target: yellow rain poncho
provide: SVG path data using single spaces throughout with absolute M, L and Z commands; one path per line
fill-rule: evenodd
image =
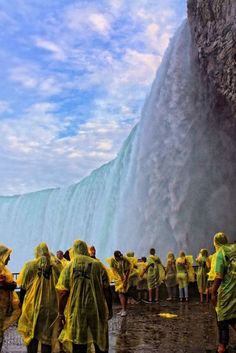
M 138 261 L 138 258 L 134 256 L 134 252 L 128 252 L 126 255 L 126 256 L 131 264 L 131 268 L 129 278 L 129 286 L 132 287 L 136 287 L 138 283 L 139 278 L 139 274 L 137 265 Z
M 218 290 L 217 303 L 216 309 L 217 315 L 217 320 L 220 321 L 234 319 L 236 318 L 236 244 L 226 244 L 221 246 L 217 253 L 215 270 L 216 272 L 216 278 L 221 278 L 222 280 L 221 284 Z
M 208 282 L 210 282 L 214 281 L 216 274 L 215 270 L 216 258 L 217 252 L 215 252 L 215 253 L 209 256 L 210 267 L 210 271 L 208 273 Z
M 169 252 L 167 256 L 166 269 L 165 283 L 167 287 L 175 287 L 177 284 L 177 274 L 175 261 L 175 257 L 173 253 L 171 252 Z
M 165 273 L 164 269 L 162 265 L 159 257 L 155 255 L 149 255 L 148 259 L 147 260 L 148 265 L 147 276 L 148 289 L 153 289 L 160 285 L 164 280 L 165 278 Z
M 72 343 L 77 344 L 96 344 L 102 352 L 108 350 L 108 309 L 103 289 L 109 287 L 109 281 L 107 273 L 101 262 L 94 259 L 89 256 L 86 243 L 82 241 L 78 240 L 74 242 L 74 258 L 70 262 L 63 270 L 60 276 L 57 286 L 59 293 L 64 291 L 68 292 L 68 298 L 64 313 L 66 323 L 59 337 L 60 342 L 63 344 L 64 349 L 68 352 L 72 352 Z
M 210 268 L 210 262 L 208 257 L 208 253 L 206 249 L 201 249 L 199 254 L 197 258 L 196 259 L 197 264 L 198 262 L 197 279 L 197 284 L 199 293 L 206 294 L 208 290 L 208 272 Z
M 115 291 L 119 293 L 125 293 L 128 291 L 130 283 L 129 282 L 129 276 L 132 266 L 130 262 L 127 257 L 123 256 L 123 257 L 122 261 L 117 261 L 114 256 L 106 260 L 110 262 L 111 271 L 112 270 L 115 287 Z M 128 279 L 127 276 L 127 272 L 128 274 Z M 127 282 L 126 280 L 127 277 Z
M 45 345 L 52 345 L 56 344 L 56 334 L 55 326 L 50 327 L 57 317 L 58 309 L 57 293 L 55 287 L 60 274 L 61 266 L 58 266 L 51 256 L 46 243 L 40 243 L 35 250 L 35 259 L 30 261 L 25 264 L 21 271 L 18 279 L 18 283 L 22 289 L 26 291 L 22 308 L 22 314 L 19 321 L 18 330 L 25 344 L 28 345 L 34 337 L 35 338 Z
M 138 271 L 139 278 L 138 279 L 137 289 L 140 290 L 144 290 L 148 289 L 147 284 L 147 272 L 145 271 L 148 265 L 147 262 L 142 261 L 137 263 Z
M 178 258 L 176 260 L 177 277 L 177 281 L 180 289 L 184 288 L 188 286 L 189 278 L 188 279 L 189 264 L 190 266 L 188 259 L 187 261 L 187 256 L 182 252 Z
M 19 300 L 16 292 L 4 289 L 0 289 L 0 347 L 3 336 L 3 332 L 17 320 L 19 316 L 21 311 L 19 307 Z M 4 288 L 4 285 L 10 284 L 14 281 L 12 273 L 8 269 L 5 263 L 12 251 L 12 250 L 8 248 L 4 245 L 0 243 L 0 283 Z

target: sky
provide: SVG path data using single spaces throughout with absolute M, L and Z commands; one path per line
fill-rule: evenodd
M 186 0 L 9 0 L 2 0 L 0 4 L 0 176 L 0 195 L 6 196 L 31 192 L 48 188 L 63 187 L 77 182 L 105 163 L 115 158 L 125 140 L 136 123 L 140 120 L 142 108 L 171 37 L 186 16 Z

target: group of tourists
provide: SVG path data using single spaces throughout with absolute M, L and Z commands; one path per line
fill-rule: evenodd
M 16 283 L 7 267 L 11 252 L 7 246 L 0 244 L 0 353 L 2 347 L 4 331 L 11 325 L 18 320 L 18 332 L 22 337 L 28 353 L 37 353 L 40 344 L 42 353 L 62 352 L 79 353 L 93 352 L 97 353 L 108 352 L 108 321 L 112 316 L 112 298 L 110 283 L 114 282 L 116 292 L 118 293 L 121 305 L 120 316 L 126 316 L 128 300 L 143 301 L 147 303 L 159 302 L 159 285 L 164 282 L 168 292 L 168 301 L 177 299 L 177 285 L 179 289 L 179 301 L 188 301 L 188 284 L 196 278 L 200 295 L 200 302 L 203 302 L 204 294 L 208 302 L 210 292 L 212 303 L 216 308 L 219 333 L 219 340 L 218 353 L 226 352 L 229 341 L 229 324 L 236 330 L 236 244 L 229 244 L 226 235 L 218 232 L 214 237 L 214 244 L 216 252 L 209 257 L 207 249 L 201 249 L 196 261 L 199 266 L 196 275 L 193 266 L 193 257 L 185 254 L 182 250 L 176 259 L 172 252 L 168 253 L 165 265 L 163 265 L 154 248 L 150 249 L 149 257 L 137 259 L 131 251 L 124 256 L 119 249 L 115 251 L 113 256 L 107 259 L 108 269 L 96 256 L 96 250 L 94 246 L 88 247 L 84 241 L 76 240 L 71 248 L 64 253 L 60 249 L 55 255 L 50 252 L 46 243 L 40 243 L 35 250 L 35 258 L 27 262 L 21 270 Z M 19 296 L 15 290 L 17 285 L 20 289 Z

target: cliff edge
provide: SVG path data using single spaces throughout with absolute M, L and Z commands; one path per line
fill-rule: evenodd
M 210 85 L 214 86 L 219 94 L 226 98 L 236 119 L 236 0 L 188 0 L 188 15 L 192 36 L 196 44 L 196 55 L 199 62 L 202 73 Z

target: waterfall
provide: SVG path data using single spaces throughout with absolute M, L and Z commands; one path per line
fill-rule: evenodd
M 218 102 L 215 92 L 208 86 L 199 73 L 187 20 L 179 29 L 171 42 L 158 71 L 149 96 L 144 106 L 140 123 L 133 129 L 116 158 L 93 172 L 79 183 L 63 188 L 45 190 L 23 195 L 8 197 L 0 197 L 0 217 L 1 241 L 13 249 L 10 266 L 12 270 L 18 271 L 24 262 L 32 257 L 34 248 L 40 241 L 46 241 L 53 252 L 59 249 L 65 250 L 70 247 L 74 239 L 80 238 L 97 247 L 97 256 L 103 260 L 117 249 L 124 251 L 134 250 L 138 256 L 146 256 L 152 246 L 163 260 L 170 249 L 176 253 L 181 249 L 196 255 L 200 248 L 205 247 L 212 250 L 212 238 L 215 232 L 223 230 L 233 239 L 236 222 L 235 211 L 236 207 L 236 155 L 235 126 L 223 103 Z

